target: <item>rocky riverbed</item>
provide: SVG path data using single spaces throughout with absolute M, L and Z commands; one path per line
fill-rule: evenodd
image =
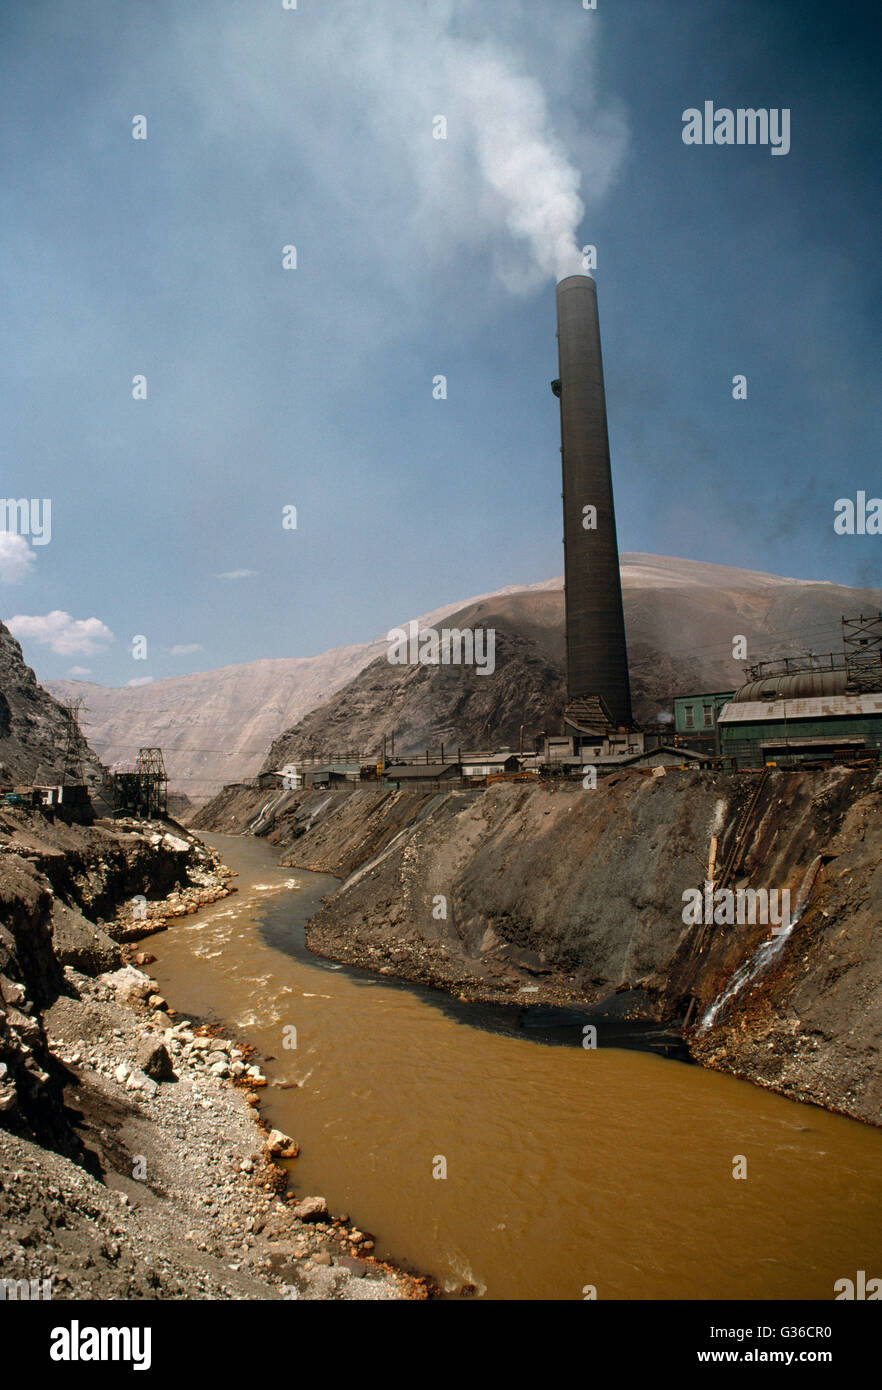
M 156 823 L 83 827 L 50 825 L 30 813 L 6 814 L 0 826 L 0 1292 L 10 1297 L 47 1280 L 53 1298 L 421 1299 L 429 1295 L 428 1283 L 374 1260 L 371 1236 L 329 1212 L 321 1194 L 289 1194 L 289 1168 L 296 1163 L 297 1141 L 260 1123 L 259 1106 L 265 1079 L 248 1049 L 196 1020 L 180 1019 L 142 968 L 152 958 L 128 942 L 231 891 L 231 871 L 188 833 Z M 148 898 L 148 913 L 132 912 L 131 898 Z M 85 916 L 100 903 L 101 923 Z M 171 890 L 156 898 L 154 882 Z

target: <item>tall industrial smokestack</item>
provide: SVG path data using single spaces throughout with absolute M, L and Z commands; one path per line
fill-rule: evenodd
M 632 721 L 630 690 L 612 484 L 595 280 L 587 275 L 571 275 L 559 281 L 556 291 L 560 383 L 554 383 L 560 402 L 564 524 L 568 704 L 599 696 L 615 725 L 630 725 Z

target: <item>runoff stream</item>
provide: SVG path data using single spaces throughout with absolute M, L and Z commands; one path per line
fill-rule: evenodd
M 305 949 L 304 925 L 338 881 L 326 875 L 279 867 L 272 846 L 251 837 L 207 835 L 203 838 L 239 873 L 237 893 L 181 920 L 146 944 L 158 958 L 151 971 L 182 1016 L 217 1022 L 257 1049 L 269 1084 L 261 1093 L 263 1115 L 301 1144 L 301 1156 L 288 1166 L 298 1196 L 320 1194 L 376 1240 L 376 1255 L 432 1276 L 451 1297 L 464 1291 L 494 1299 L 583 1299 L 592 1285 L 598 1299 L 833 1299 L 835 1280 L 879 1273 L 882 1202 L 882 1132 L 675 1059 L 662 1036 L 600 1026 L 597 1049 L 583 1048 L 581 1019 L 464 1004 L 446 995 L 322 960 Z

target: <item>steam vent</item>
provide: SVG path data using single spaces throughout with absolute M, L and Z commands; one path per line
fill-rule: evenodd
M 560 401 L 565 567 L 566 636 L 568 701 L 566 721 L 575 730 L 608 722 L 616 726 L 631 726 L 632 713 L 611 472 L 595 280 L 586 275 L 573 275 L 559 281 L 556 291 L 559 363 L 559 379 L 552 386 Z

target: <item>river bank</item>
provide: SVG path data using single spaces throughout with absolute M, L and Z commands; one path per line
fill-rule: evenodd
M 99 824 L 91 829 L 48 822 L 34 813 L 6 812 L 0 821 L 0 1282 L 6 1297 L 27 1296 L 21 1281 L 47 1281 L 53 1298 L 425 1299 L 427 1285 L 373 1259 L 367 1238 L 330 1213 L 319 1198 L 304 1206 L 286 1194 L 286 1160 L 297 1146 L 259 1121 L 259 1102 L 266 1081 L 249 1051 L 218 1029 L 178 1016 L 148 975 L 123 961 L 127 955 L 149 965 L 150 954 L 129 944 L 230 895 L 233 872 L 188 832 L 159 823 Z
M 598 1048 L 542 1046 L 509 1026 L 520 986 L 499 1011 L 385 975 L 316 957 L 304 939 L 323 897 L 336 898 L 338 881 L 278 865 L 279 846 L 251 836 L 195 838 L 178 827 L 53 827 L 11 816 L 0 828 L 0 1050 L 15 1100 L 0 1124 L 0 1280 L 49 1279 L 57 1298 L 425 1298 L 430 1286 L 404 1269 L 425 1270 L 452 1297 L 581 1299 L 587 1282 L 604 1298 L 827 1298 L 845 1271 L 872 1267 L 882 1194 L 878 1131 L 818 1110 L 811 1112 L 734 1078 L 621 1047 L 602 1021 Z M 114 941 L 133 926 L 123 901 L 148 893 L 153 878 L 170 891 L 153 913 L 170 925 L 146 941 Z M 346 803 L 353 834 L 337 843 L 372 876 L 378 831 L 364 843 L 367 802 Z M 372 815 L 394 858 L 410 837 L 409 805 L 399 802 Z M 861 840 L 850 832 L 840 843 L 844 884 L 863 872 Z M 485 804 L 483 816 L 497 847 L 507 839 Z M 748 1163 L 747 1182 L 733 1181 L 733 1154 Z M 297 1159 L 280 1159 L 289 1135 L 300 1149 Z M 838 820 L 846 823 L 863 802 L 853 797 Z M 566 818 L 578 804 L 561 797 L 557 814 Z M 635 995 L 612 992 L 628 1012 Z M 196 888 L 206 901 L 184 913 Z M 280 1170 L 293 1190 L 282 1199 Z M 318 827 L 331 843 L 334 822 Z
M 336 882 L 325 875 L 278 866 L 277 849 L 260 838 L 208 834 L 207 842 L 239 872 L 237 895 L 180 921 L 149 943 L 158 959 L 149 967 L 169 999 L 255 1047 L 269 1085 L 261 1091 L 261 1115 L 301 1144 L 289 1178 L 299 1197 L 322 1192 L 333 1212 L 349 1211 L 375 1242 L 375 1253 L 395 1266 L 426 1271 L 450 1298 L 580 1300 L 587 1282 L 604 1298 L 829 1298 L 843 1269 L 871 1266 L 882 1205 L 882 1132 L 793 1102 L 726 1075 L 673 1061 L 645 1047 L 620 1048 L 608 1022 L 591 1051 L 579 1036 L 549 1039 L 565 1045 L 538 1045 L 544 1032 L 516 1024 L 525 1012 L 511 1005 L 463 1004 L 454 995 L 315 956 L 305 945 L 305 929 Z M 746 1180 L 735 1181 L 734 1154 L 747 1160 Z
M 227 789 L 193 818 L 195 827 L 248 833 L 253 827 L 282 853 L 281 863 L 339 876 L 341 883 L 309 924 L 309 947 L 324 956 L 476 1000 L 568 1004 L 588 1011 L 674 1024 L 688 1015 L 699 1022 L 768 935 L 768 924 L 698 929 L 683 924 L 683 893 L 702 885 L 713 853 L 717 864 L 736 863 L 732 886 L 788 889 L 794 901 L 814 862 L 821 865 L 786 948 L 705 1029 L 688 1034 L 695 1060 L 792 1097 L 878 1125 L 882 1116 L 882 937 L 877 929 L 882 889 L 882 776 L 842 768 L 819 772 L 768 772 L 762 781 L 733 774 L 673 771 L 661 778 L 612 774 L 587 793 L 576 785 L 499 784 L 482 791 L 423 794 L 368 787 L 330 792 L 273 792 L 237 787 Z

